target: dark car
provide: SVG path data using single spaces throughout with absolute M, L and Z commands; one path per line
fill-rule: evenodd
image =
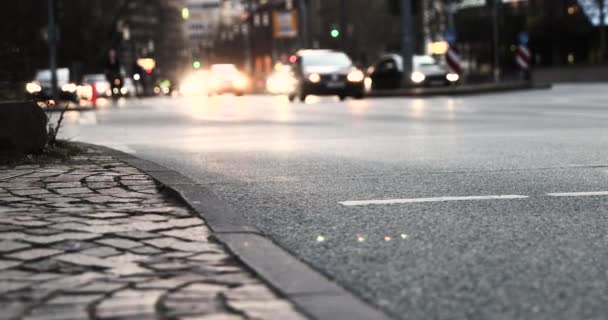
M 353 97 L 357 99 L 363 98 L 364 94 L 364 82 L 365 76 L 363 72 L 355 67 L 352 61 L 345 53 L 331 50 L 300 50 L 295 55 L 295 62 L 292 66 L 296 84 L 293 91 L 288 95 L 291 102 L 297 97 L 303 102 L 308 95 L 337 95 L 342 101 L 347 97 Z
M 413 69 L 410 78 L 412 84 L 416 86 L 446 86 L 458 82 L 459 78 L 458 74 L 448 72 L 448 70 L 439 64 L 433 57 L 426 55 L 414 55 L 412 63 Z M 381 59 L 368 69 L 368 76 L 371 80 L 371 90 L 387 90 L 401 88 L 403 69 L 402 56 L 395 54 L 386 54 Z
M 43 70 L 39 70 L 36 75 L 35 80 L 26 84 L 26 93 L 33 98 L 40 101 L 50 99 L 52 96 L 51 75 L 51 71 L 47 69 Z M 70 81 L 70 73 L 68 68 L 60 68 L 56 70 L 57 80 L 57 88 L 58 90 L 57 95 L 60 100 L 71 101 L 76 103 L 80 101 L 80 97 L 78 91 L 78 86 L 74 83 Z

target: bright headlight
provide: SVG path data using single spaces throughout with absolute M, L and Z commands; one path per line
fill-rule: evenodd
M 234 80 L 234 86 L 239 89 L 243 89 L 247 87 L 248 83 L 248 80 L 246 76 L 242 75 L 241 75 Z
M 411 81 L 418 84 L 423 82 L 426 78 L 426 77 L 422 72 L 418 71 L 414 71 L 411 75 Z
M 349 82 L 360 82 L 364 80 L 365 76 L 362 71 L 358 70 L 354 70 L 348 74 L 347 78 Z
M 459 75 L 455 73 L 449 73 L 446 75 L 446 79 L 451 82 L 457 82 L 459 79 Z
M 31 94 L 37 93 L 42 91 L 42 88 L 38 83 L 34 82 L 30 82 L 26 84 L 26 91 Z
M 308 76 L 308 80 L 313 83 L 319 83 L 321 80 L 321 78 L 319 74 L 317 73 L 313 73 Z
M 65 92 L 73 93 L 76 92 L 77 88 L 77 85 L 72 83 L 68 83 L 63 85 L 62 84 L 61 90 Z

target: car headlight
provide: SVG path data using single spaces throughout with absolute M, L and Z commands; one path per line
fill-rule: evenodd
M 26 84 L 26 91 L 31 94 L 33 94 L 38 93 L 42 91 L 42 88 L 40 84 L 36 82 L 30 82 Z
M 422 72 L 418 71 L 414 71 L 411 75 L 411 81 L 418 84 L 423 82 L 426 78 L 426 77 Z
M 244 89 L 246 88 L 248 84 L 248 80 L 247 77 L 243 76 L 240 76 L 236 78 L 233 83 L 236 88 L 240 89 Z
M 446 75 L 446 79 L 451 82 L 457 82 L 459 80 L 460 76 L 456 73 L 449 73 Z
M 359 70 L 353 70 L 348 74 L 347 79 L 350 82 L 360 82 L 364 80 L 365 76 L 363 72 Z
M 317 73 L 313 73 L 308 76 L 308 80 L 312 83 L 319 83 L 321 80 L 321 76 Z
M 73 83 L 68 83 L 63 85 L 62 84 L 61 90 L 65 92 L 72 93 L 76 92 L 77 90 L 77 85 Z

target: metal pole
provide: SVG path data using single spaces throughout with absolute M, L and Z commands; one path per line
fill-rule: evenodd
M 454 30 L 455 25 L 454 18 L 455 8 L 455 4 L 453 0 L 448 0 L 447 5 L 447 19 L 448 29 L 453 30 Z
M 310 48 L 309 39 L 309 5 L 307 0 L 300 0 L 298 1 L 300 16 L 299 14 L 300 26 L 300 40 L 302 48 Z
M 605 13 L 606 1 L 604 0 L 598 0 L 598 5 L 600 10 L 600 14 L 599 19 L 600 17 L 599 30 L 600 39 L 599 56 L 599 62 L 603 62 L 605 58 L 606 48 L 606 31 L 605 20 L 606 18 Z
M 340 0 L 340 28 L 341 40 L 342 50 L 346 51 L 347 47 L 347 42 L 348 32 L 347 27 L 348 23 L 347 21 L 348 17 L 347 10 L 347 1 L 345 0 Z
M 498 83 L 500 81 L 500 77 L 499 52 L 499 10 L 500 0 L 492 1 L 493 5 L 492 9 L 492 13 L 493 43 L 493 74 L 494 82 Z
M 414 45 L 413 39 L 412 20 L 412 13 L 411 0 L 401 0 L 401 45 L 403 65 L 402 82 L 402 87 L 409 87 L 412 69 Z
M 54 7 L 54 0 L 47 0 L 48 10 L 48 31 L 49 53 L 49 65 L 51 76 L 51 98 L 56 99 L 58 95 L 57 72 L 57 67 L 56 58 L 57 50 L 56 46 L 57 42 L 57 38 L 55 22 Z

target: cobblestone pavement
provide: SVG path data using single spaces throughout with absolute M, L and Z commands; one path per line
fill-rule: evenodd
M 159 192 L 154 182 L 140 171 L 89 149 L 84 155 L 59 164 L 0 167 L 0 319 L 194 319 L 217 320 L 250 319 L 303 319 L 286 300 L 279 298 L 263 283 L 240 265 L 223 247 L 208 240 L 210 232 L 203 220 Z

